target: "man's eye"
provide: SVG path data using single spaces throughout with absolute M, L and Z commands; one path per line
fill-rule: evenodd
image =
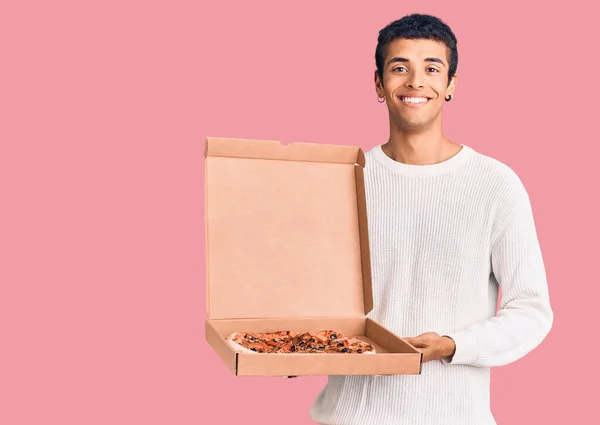
M 438 72 L 440 71 L 435 68 L 431 67 L 431 68 L 428 69 L 431 70 L 432 70 L 436 72 Z
M 395 71 L 401 69 L 406 69 L 403 67 L 397 67 L 392 70 Z

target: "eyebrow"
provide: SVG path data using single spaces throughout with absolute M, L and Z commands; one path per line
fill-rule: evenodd
M 410 61 L 406 58 L 402 57 L 395 57 L 388 61 L 387 65 L 389 65 L 396 62 L 400 62 L 405 63 Z M 433 62 L 438 63 L 444 66 L 445 66 L 444 62 L 440 59 L 435 57 L 429 57 L 424 59 L 424 62 Z

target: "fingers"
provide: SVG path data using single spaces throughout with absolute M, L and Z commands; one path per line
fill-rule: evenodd
M 424 346 L 424 342 L 422 338 L 420 337 L 412 337 L 410 338 L 404 338 L 405 341 L 411 345 L 416 348 L 418 347 L 422 347 Z
M 432 337 L 438 335 L 432 332 L 431 332 L 427 332 L 414 337 L 404 338 L 403 339 L 414 347 L 429 347 L 435 341 Z
M 431 353 L 432 355 L 431 348 L 426 343 L 425 338 L 418 336 L 419 337 L 406 338 L 402 338 L 417 350 L 417 351 L 422 353 L 423 357 L 423 364 L 431 360 Z

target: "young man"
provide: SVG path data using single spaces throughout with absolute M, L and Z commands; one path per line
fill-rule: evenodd
M 518 176 L 507 166 L 466 146 L 449 140 L 442 133 L 442 106 L 451 100 L 456 88 L 457 49 L 455 36 L 448 26 L 434 16 L 414 14 L 392 23 L 380 32 L 376 52 L 375 86 L 379 101 L 386 102 L 389 114 L 390 136 L 386 144 L 376 146 L 366 153 L 365 178 L 372 264 L 374 308 L 369 315 L 422 351 L 424 362 L 421 375 L 389 376 L 331 376 L 311 410 L 311 418 L 318 423 L 328 425 L 492 425 L 496 423 L 490 409 L 490 368 L 508 364 L 521 358 L 538 346 L 550 331 L 553 321 L 543 261 L 528 195 Z M 496 316 L 499 287 L 502 291 L 501 309 Z

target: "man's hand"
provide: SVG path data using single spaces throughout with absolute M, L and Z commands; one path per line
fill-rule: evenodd
M 450 338 L 445 336 L 441 336 L 434 332 L 428 332 L 418 336 L 409 338 L 402 338 L 407 342 L 423 353 L 423 363 L 433 360 L 439 360 L 443 358 L 448 358 L 454 355 L 455 349 L 456 349 L 454 341 Z

